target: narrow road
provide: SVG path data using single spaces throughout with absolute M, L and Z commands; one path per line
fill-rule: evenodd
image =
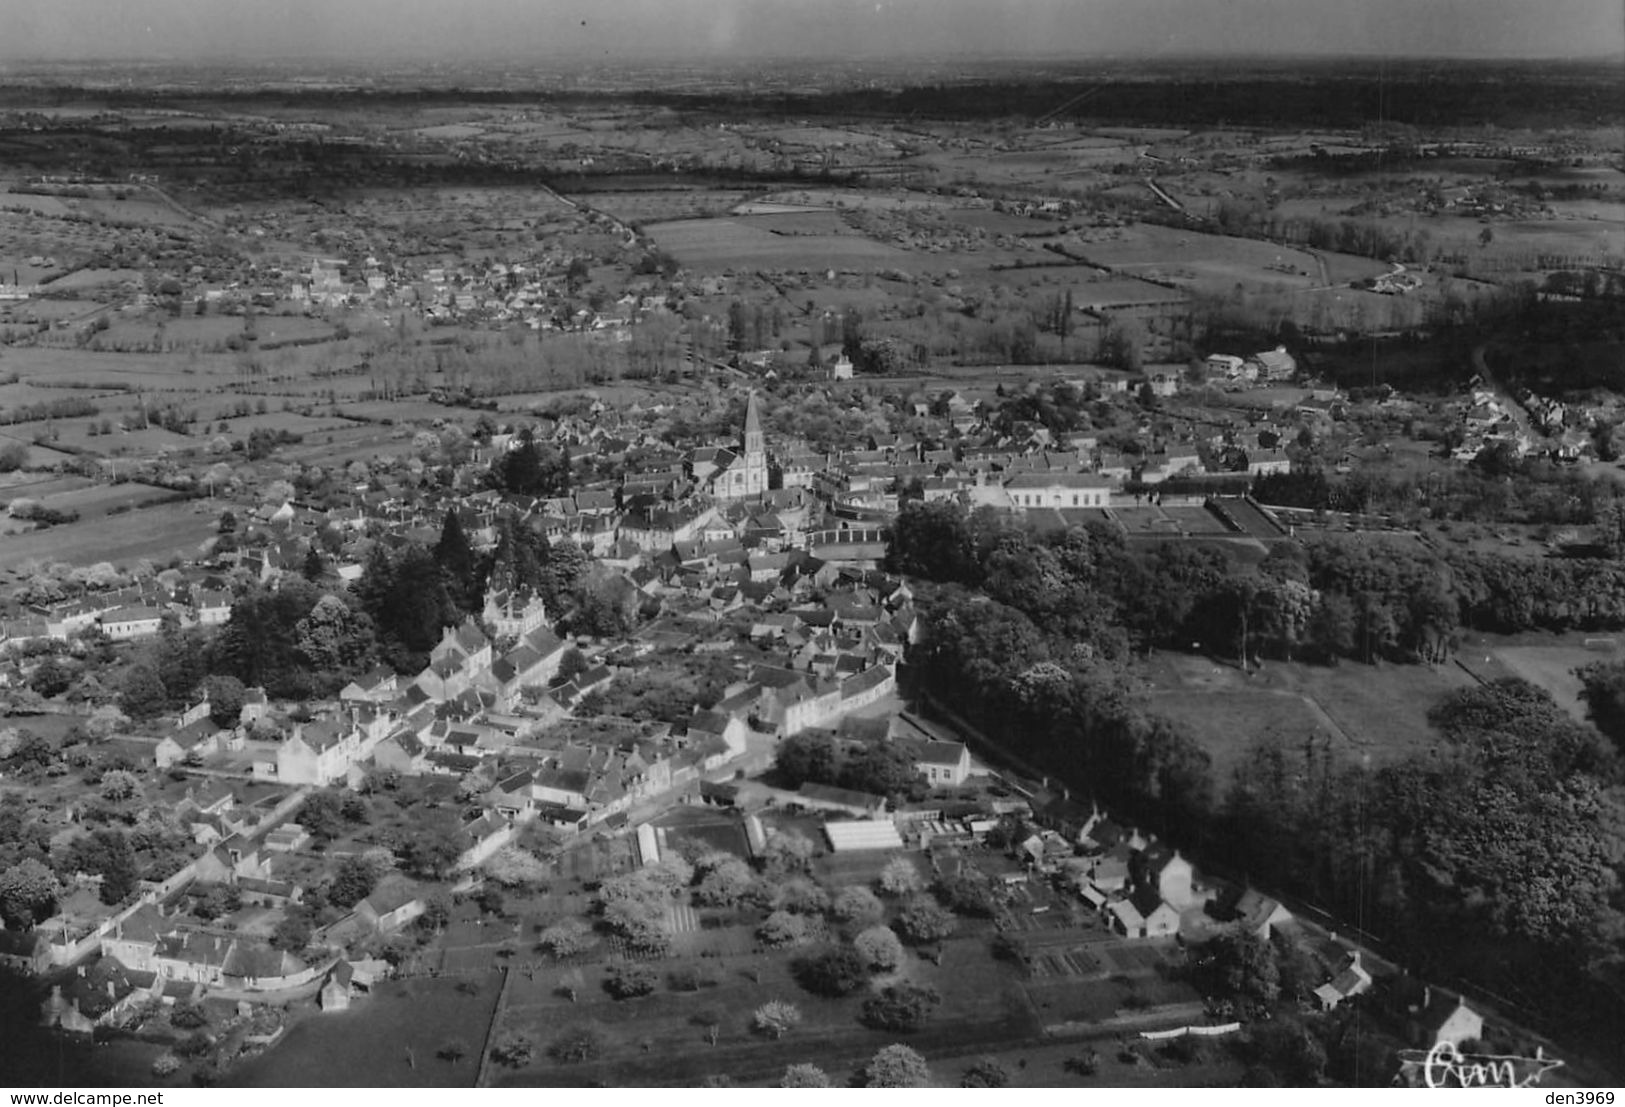
M 1486 347 L 1481 344 L 1474 347 L 1470 356 L 1475 371 L 1488 387 L 1502 402 L 1520 432 L 1536 440 L 1542 439 L 1544 434 L 1533 426 L 1525 410 L 1496 378 L 1488 366 L 1484 355 Z

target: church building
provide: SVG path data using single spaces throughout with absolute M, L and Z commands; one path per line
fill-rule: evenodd
M 741 453 L 735 454 L 722 450 L 715 459 L 717 464 L 709 476 L 710 493 L 718 500 L 756 499 L 766 493 L 769 487 L 767 456 L 757 396 L 753 390 L 748 398 Z M 696 477 L 703 479 L 702 473 L 696 472 Z

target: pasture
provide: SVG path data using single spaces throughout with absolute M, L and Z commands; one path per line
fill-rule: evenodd
M 1387 764 L 1427 748 L 1435 738 L 1425 716 L 1448 692 L 1473 684 L 1472 677 L 1453 664 L 1440 666 L 1380 664 L 1374 668 L 1348 661 L 1334 667 L 1269 660 L 1249 677 L 1233 665 L 1199 656 L 1163 652 L 1149 664 L 1151 709 L 1185 724 L 1212 757 L 1215 786 L 1222 790 L 1255 741 L 1274 735 L 1299 750 L 1308 739 L 1347 763 Z
M 231 1069 L 225 1084 L 235 1087 L 472 1087 L 477 1076 L 480 1052 L 499 995 L 500 977 L 490 974 L 461 980 L 416 978 L 383 982 L 344 1012 L 319 1012 L 309 1002 L 299 1005 L 294 1025 L 274 1048 Z M 443 1045 L 454 1038 L 462 1042 L 467 1054 L 455 1063 L 436 1056 Z
M 1094 264 L 1105 266 L 1121 273 L 1165 280 L 1206 292 L 1225 293 L 1239 284 L 1257 287 L 1306 288 L 1321 283 L 1319 265 L 1312 253 L 1270 243 L 1139 223 L 1130 228 L 1117 228 L 1080 235 L 1081 243 L 1075 249 Z
M 32 561 L 89 565 L 104 561 L 127 566 L 142 559 L 167 562 L 173 555 L 193 555 L 203 542 L 215 534 L 220 505 L 197 501 L 141 508 L 110 517 L 100 517 L 15 535 L 0 536 L 0 570 L 15 569 Z
M 849 234 L 783 236 L 746 220 L 759 217 L 706 219 L 651 224 L 645 229 L 650 238 L 688 267 L 710 271 L 741 269 L 821 269 L 874 268 L 897 264 L 907 255 L 894 247 Z

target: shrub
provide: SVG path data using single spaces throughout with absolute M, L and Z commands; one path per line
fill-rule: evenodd
M 151 1067 L 152 1076 L 163 1078 L 174 1075 L 182 1066 L 181 1060 L 174 1053 L 167 1053 L 154 1060 Z
M 491 1056 L 494 1061 L 507 1066 L 518 1068 L 529 1064 L 534 1056 L 535 1042 L 526 1035 L 516 1032 L 507 1032 L 492 1047 Z
M 889 862 L 879 875 L 878 882 L 881 891 L 887 894 L 900 897 L 914 894 L 922 890 L 924 883 L 918 870 L 907 857 L 897 857 Z
M 940 1003 L 940 996 L 933 988 L 906 983 L 886 987 L 880 995 L 871 997 L 864 1003 L 861 1017 L 864 1024 L 876 1029 L 906 1032 L 915 1030 L 924 1022 Z
M 866 985 L 869 980 L 869 973 L 861 955 L 850 946 L 836 946 L 810 957 L 799 960 L 791 967 L 798 982 L 809 991 L 819 995 L 836 998 L 848 995 Z
M 619 1000 L 645 996 L 655 991 L 657 984 L 657 978 L 654 971 L 641 965 L 614 966 L 610 970 L 604 986 L 612 997 Z
M 753 1014 L 753 1028 L 758 1032 L 777 1039 L 802 1022 L 802 1016 L 798 1008 L 787 1002 L 776 1000 L 771 1000 L 757 1008 Z
M 213 1046 L 213 1040 L 206 1032 L 198 1031 L 177 1043 L 173 1048 L 177 1055 L 188 1058 L 195 1058 L 207 1053 Z
M 808 936 L 807 920 L 802 916 L 783 910 L 778 910 L 771 913 L 758 929 L 756 933 L 758 938 L 769 947 L 782 948 L 797 945 L 806 941 Z
M 1095 1051 L 1091 1050 L 1068 1058 L 1063 1062 L 1064 1071 L 1083 1076 L 1093 1076 L 1098 1072 L 1101 1061 L 1100 1055 Z
M 960 1083 L 961 1088 L 1001 1088 L 1007 1086 L 1009 1082 L 1008 1071 L 996 1060 L 985 1056 L 965 1072 Z
M 779 1084 L 780 1088 L 829 1088 L 831 1084 L 829 1076 L 813 1064 L 792 1064 L 786 1068 Z
M 578 918 L 567 918 L 544 929 L 539 936 L 539 945 L 561 958 L 572 956 L 589 950 L 597 943 L 597 939 L 588 923 Z
M 881 1048 L 860 1072 L 862 1087 L 924 1087 L 929 1083 L 930 1074 L 924 1058 L 916 1051 L 906 1046 L 896 1044 Z
M 195 1030 L 208 1025 L 209 1021 L 206 1013 L 201 1008 L 194 1004 L 177 1005 L 171 1012 L 169 1018 L 170 1025 L 178 1029 Z
M 567 1031 L 554 1040 L 549 1049 L 549 1054 L 557 1063 L 566 1064 L 583 1063 L 596 1058 L 602 1053 L 604 1044 L 602 1037 L 596 1030 L 590 1027 L 578 1027 Z

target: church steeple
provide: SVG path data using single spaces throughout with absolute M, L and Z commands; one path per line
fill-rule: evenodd
M 747 458 L 765 454 L 765 447 L 756 391 L 752 390 L 748 398 L 744 425 L 743 448 Z

